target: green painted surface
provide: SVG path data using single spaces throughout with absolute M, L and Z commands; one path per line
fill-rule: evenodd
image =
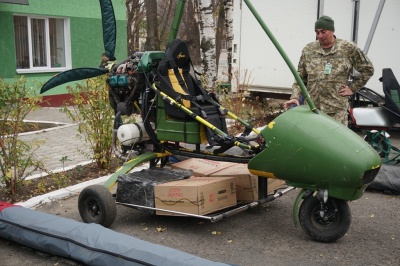
M 266 142 L 266 148 L 248 163 L 248 169 L 266 172 L 265 176 L 272 175 L 280 179 L 286 180 L 289 185 L 313 190 L 328 189 L 329 195 L 340 199 L 351 200 L 361 197 L 367 185 L 362 180 L 365 172 L 381 165 L 381 160 L 372 147 L 355 133 L 323 113 L 316 114 L 310 110 L 308 106 L 300 106 L 285 112 L 279 116 L 261 132 Z
M 160 96 L 158 96 L 157 101 L 157 137 L 160 141 L 165 140 L 169 141 L 184 142 L 194 144 L 201 143 L 200 128 L 200 124 L 196 121 L 192 120 L 186 121 L 169 118 L 167 120 L 164 106 L 164 102 Z
M 185 8 L 185 4 L 186 0 L 178 0 L 178 2 L 176 6 L 174 15 L 174 19 L 172 23 L 171 30 L 168 40 L 168 43 L 171 43 L 176 37 L 178 33 L 179 29 L 179 28 L 183 14 Z
M 73 64 L 73 68 L 82 67 L 98 67 L 101 60 L 101 55 L 104 50 L 102 29 L 100 20 L 96 20 L 83 18 L 75 18 L 71 20 L 71 41 Z M 127 38 L 126 29 L 126 23 L 122 21 L 117 21 L 117 33 L 116 52 L 115 52 L 117 60 L 124 60 L 127 56 L 126 43 Z
M 1 57 L 0 64 L 0 77 L 15 77 L 16 73 L 16 65 L 14 45 L 14 33 L 13 18 L 12 14 L 3 12 L 2 13 L 0 8 L 0 26 L 1 24 L 0 31 L 0 59 Z M 10 20 L 13 23 L 9 23 Z M 0 6 L 1 9 L 1 3 Z
M 69 1 L 61 0 L 29 0 L 29 5 L 20 5 L 6 4 L 0 3 L 0 11 L 4 11 L 9 12 L 23 14 L 34 14 L 48 16 L 82 17 L 87 18 L 95 18 L 100 19 L 101 17 L 99 0 L 67 0 Z M 125 18 L 126 14 L 125 4 L 125 0 L 112 0 L 115 15 L 117 19 Z
M 141 72 L 145 72 L 143 73 L 150 72 L 153 68 L 153 63 L 154 61 L 158 61 L 164 58 L 165 56 L 165 52 L 161 51 L 152 51 L 148 52 L 145 52 L 140 58 L 140 60 L 138 66 L 138 71 Z
M 13 82 L 13 79 L 20 76 L 16 71 L 13 14 L 22 14 L 61 17 L 66 17 L 70 19 L 71 49 L 72 68 L 85 67 L 98 67 L 101 60 L 101 55 L 104 50 L 100 5 L 98 0 L 87 0 L 83 1 L 77 0 L 62 1 L 56 0 L 30 0 L 28 5 L 18 5 L 4 4 L 0 3 L 0 42 L 0 78 L 4 78 L 8 82 Z M 117 29 L 116 58 L 120 60 L 127 58 L 126 8 L 124 0 L 114 0 L 113 3 L 116 19 Z M 42 84 L 59 72 L 47 72 L 45 73 L 32 73 L 22 74 L 27 78 L 29 86 L 34 86 L 38 93 Z M 44 95 L 52 95 L 63 94 L 67 92 L 65 88 L 68 86 L 75 86 L 76 82 L 73 82 L 61 85 L 45 93 Z

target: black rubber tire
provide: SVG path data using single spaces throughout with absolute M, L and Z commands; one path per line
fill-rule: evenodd
M 328 198 L 327 202 L 324 205 L 325 215 L 323 216 L 327 219 L 324 219 L 320 216 L 321 204 L 317 198 L 311 195 L 304 199 L 300 207 L 299 214 L 299 222 L 304 232 L 312 239 L 319 242 L 328 243 L 336 241 L 346 234 L 351 224 L 351 212 L 347 201 L 334 198 Z
M 117 211 L 115 202 L 114 198 L 107 188 L 101 185 L 91 185 L 82 190 L 79 196 L 78 201 L 78 207 L 80 215 L 82 219 L 85 223 L 96 223 L 101 225 L 105 227 L 109 227 L 115 220 Z
M 371 138 L 369 135 L 365 135 L 364 138 L 364 140 L 372 146 L 379 155 L 381 158 L 385 158 L 386 153 L 384 152 L 388 150 L 388 148 L 389 148 L 387 143 L 385 141 L 385 137 L 380 134 L 379 135 L 376 140 L 375 138 L 373 144 Z

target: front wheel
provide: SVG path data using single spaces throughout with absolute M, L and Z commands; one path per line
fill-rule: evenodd
M 326 204 L 311 195 L 304 199 L 300 207 L 299 214 L 299 221 L 303 230 L 310 238 L 319 242 L 327 243 L 336 241 L 346 234 L 351 224 L 351 212 L 347 201 L 334 198 L 328 198 Z
M 101 185 L 91 185 L 82 190 L 79 196 L 78 201 L 78 207 L 80 215 L 82 219 L 85 223 L 95 223 L 100 224 L 105 227 L 109 227 L 114 221 L 116 217 L 116 206 L 115 201 L 112 195 L 107 188 Z

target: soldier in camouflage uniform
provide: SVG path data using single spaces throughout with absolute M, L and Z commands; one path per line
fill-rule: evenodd
M 316 108 L 329 115 L 345 125 L 347 125 L 348 119 L 347 115 L 348 105 L 348 97 L 363 87 L 373 74 L 374 70 L 372 63 L 368 58 L 354 43 L 341 39 L 337 39 L 334 33 L 334 22 L 329 16 L 323 16 L 315 22 L 315 29 L 317 41 L 307 44 L 303 50 L 298 67 L 298 72 L 300 76 L 307 88 Z M 289 101 L 284 104 L 287 109 L 291 104 L 299 105 L 299 100 L 301 93 L 299 85 L 295 82 L 293 85 L 293 92 Z M 359 74 L 351 85 L 348 81 L 350 75 L 353 67 Z

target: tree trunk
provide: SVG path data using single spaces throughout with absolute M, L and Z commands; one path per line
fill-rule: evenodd
M 213 4 L 211 0 L 198 0 L 199 19 L 199 23 L 201 40 L 201 50 L 203 70 L 203 74 L 206 79 L 204 84 L 207 90 L 213 91 L 214 84 L 217 78 L 216 54 L 215 37 L 215 24 L 213 10 Z
M 222 43 L 223 37 L 225 33 L 224 24 L 225 26 L 225 20 L 224 3 L 223 1 L 219 1 L 216 11 L 218 15 L 217 20 L 215 43 L 216 43 L 216 58 L 217 74 L 218 72 L 219 60 L 221 52 L 222 47 Z
M 134 29 L 133 20 L 134 18 L 132 14 L 132 5 L 133 0 L 126 0 L 125 5 L 126 3 L 126 7 L 127 13 L 126 12 L 127 20 L 127 42 L 128 54 L 132 54 L 133 52 L 132 48 L 133 46 L 134 40 L 133 35 L 134 37 Z
M 180 27 L 178 35 L 182 38 L 186 40 L 189 50 L 191 57 L 192 62 L 194 66 L 199 66 L 201 65 L 200 42 L 200 38 L 199 27 L 196 19 L 194 19 L 196 16 L 193 0 L 188 0 L 186 5 L 186 9 L 184 13 L 183 22 Z
M 160 46 L 158 32 L 158 23 L 157 21 L 158 17 L 157 8 L 157 0 L 146 0 L 145 2 L 146 14 L 147 35 L 146 40 L 145 50 L 151 50 L 155 51 L 160 50 Z
M 227 58 L 228 66 L 228 76 L 229 82 L 231 82 L 232 76 L 232 52 L 233 32 L 233 0 L 224 0 L 225 21 L 226 39 Z
M 144 15 L 143 4 L 138 0 L 126 0 L 127 16 L 127 26 L 128 48 L 128 54 L 132 54 L 136 51 L 140 51 L 139 35 L 140 37 L 140 29 L 139 25 L 140 25 L 144 18 L 143 13 Z
M 167 44 L 172 22 L 173 21 L 174 11 L 176 7 L 176 1 L 163 0 L 158 3 L 159 4 L 158 9 L 160 10 L 159 17 L 160 15 L 160 19 L 159 26 L 160 24 L 159 35 L 160 47 L 163 51 L 166 47 L 166 43 Z

